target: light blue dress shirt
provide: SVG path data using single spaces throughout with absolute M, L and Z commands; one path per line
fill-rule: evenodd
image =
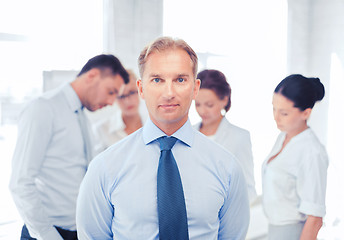
M 81 109 L 81 102 L 69 83 L 60 88 L 46 93 L 37 99 L 28 104 L 21 114 L 18 127 L 18 138 L 12 164 L 12 174 L 10 182 L 10 189 L 19 212 L 29 230 L 31 236 L 40 239 L 62 239 L 54 227 L 54 225 L 70 230 L 76 230 L 75 214 L 77 197 L 80 184 L 86 172 L 88 163 L 86 159 L 82 134 L 75 111 Z
M 247 184 L 248 193 L 250 202 L 254 202 L 257 197 L 257 194 L 255 189 L 254 170 L 254 166 L 250 133 L 246 130 L 232 124 L 224 117 L 223 117 L 219 126 L 215 134 L 212 139 L 234 155 L 238 160 L 238 162 L 242 168 Z M 194 129 L 200 130 L 201 122 L 194 125 Z
M 88 171 L 81 185 L 77 206 L 77 227 L 79 239 L 117 239 L 121 240 L 138 239 L 150 240 L 159 238 L 158 225 L 157 198 L 157 171 L 160 153 L 159 143 L 155 139 L 167 135 L 148 119 L 145 126 L 114 145 L 96 157 L 91 163 Z M 180 172 L 186 204 L 190 239 L 202 239 L 206 240 L 221 239 L 245 239 L 249 221 L 249 207 L 246 183 L 241 169 L 234 156 L 193 128 L 188 120 L 181 128 L 172 135 L 179 139 L 171 150 L 173 154 Z

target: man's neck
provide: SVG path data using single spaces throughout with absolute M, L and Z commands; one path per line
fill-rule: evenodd
M 152 119 L 151 119 L 154 124 L 167 135 L 170 136 L 177 131 L 185 124 L 188 119 L 187 117 L 186 119 L 181 121 L 177 121 L 173 123 L 169 122 L 168 123 L 160 122 L 156 122 Z
M 70 84 L 73 89 L 77 95 L 80 101 L 83 102 L 82 90 L 82 86 L 80 86 L 80 77 L 79 77 L 72 82 Z

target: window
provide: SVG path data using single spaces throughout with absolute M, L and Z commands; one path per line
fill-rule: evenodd
M 194 0 L 185 1 L 179 0 L 164 0 L 164 22 L 163 29 L 164 35 L 181 38 L 190 44 L 197 53 L 199 58 L 199 71 L 208 68 L 220 70 L 225 74 L 232 89 L 232 106 L 226 116 L 231 122 L 250 131 L 251 135 L 255 165 L 255 175 L 257 192 L 261 193 L 260 167 L 266 155 L 270 152 L 278 132 L 272 114 L 272 93 L 277 83 L 285 77 L 287 65 L 287 1 L 277 1 L 271 0 L 257 1 L 253 0 L 239 1 L 215 0 L 211 2 Z M 201 120 L 192 105 L 190 111 L 190 119 L 193 124 Z
M 22 0 L 12 0 L 10 1 L 0 1 L 0 64 L 1 68 L 0 81 L 0 154 L 3 161 L 0 169 L 0 191 L 1 195 L 0 206 L 1 217 L 0 222 L 0 239 L 18 239 L 22 223 L 14 205 L 8 189 L 12 155 L 16 139 L 16 123 L 18 114 L 22 106 L 31 99 L 41 94 L 43 85 L 43 70 L 78 70 L 84 65 L 86 60 L 103 52 L 103 2 L 96 0 L 76 0 L 72 1 L 64 0 L 55 1 L 35 0 L 30 1 Z

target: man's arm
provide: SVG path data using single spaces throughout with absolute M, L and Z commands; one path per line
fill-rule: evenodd
M 17 142 L 12 161 L 12 174 L 9 186 L 15 203 L 19 212 L 32 236 L 38 239 L 51 239 L 62 240 L 61 236 L 50 222 L 46 213 L 42 207 L 42 203 L 35 183 L 35 179 L 39 174 L 52 133 L 52 125 L 53 117 L 49 105 L 41 100 L 36 100 L 27 107 L 23 112 L 19 121 L 18 128 L 18 135 Z
M 228 239 L 235 240 L 241 240 L 245 239 L 247 232 L 249 224 L 250 213 L 248 197 L 247 188 L 246 182 L 240 166 L 235 162 L 233 161 L 232 173 L 229 180 L 230 181 L 229 188 L 227 193 L 227 197 L 219 213 L 220 224 L 218 238 L 220 240 Z
M 110 200 L 110 194 L 108 185 L 104 171 L 106 168 L 101 160 L 103 154 L 100 154 L 92 161 L 84 178 L 79 191 L 76 214 L 76 221 L 78 236 L 79 239 L 87 240 L 88 239 L 102 239 L 100 240 L 112 239 L 113 234 L 111 229 L 113 216 L 114 212 L 114 208 Z

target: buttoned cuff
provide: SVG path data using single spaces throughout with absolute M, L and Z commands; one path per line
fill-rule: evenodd
M 310 202 L 302 201 L 299 208 L 299 211 L 307 215 L 310 215 L 318 217 L 324 217 L 326 213 L 326 209 L 324 205 L 315 204 Z

